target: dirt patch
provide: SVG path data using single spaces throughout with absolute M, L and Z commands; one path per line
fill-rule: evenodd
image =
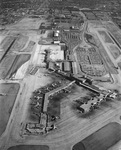
M 49 147 L 45 145 L 21 145 L 17 146 L 14 146 L 10 148 L 7 149 L 9 150 L 49 150 Z
M 110 123 L 94 133 L 89 136 L 80 142 L 76 144 L 73 146 L 73 150 L 106 150 L 115 144 L 120 140 L 121 140 L 121 125 L 115 122 L 111 123 Z
M 0 134 L 1 136 L 3 132 L 4 132 L 8 121 L 13 107 L 16 97 L 20 87 L 18 83 L 2 83 L 4 84 L 0 84 Z

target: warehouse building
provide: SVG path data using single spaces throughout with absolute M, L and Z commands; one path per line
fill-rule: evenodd
M 66 72 L 70 72 L 71 68 L 70 63 L 71 62 L 65 61 L 63 64 L 64 71 Z
M 48 64 L 47 68 L 50 70 L 54 70 L 55 68 L 55 64 L 54 63 L 50 61 Z
M 78 71 L 76 62 L 72 62 L 72 66 L 73 74 L 78 74 Z

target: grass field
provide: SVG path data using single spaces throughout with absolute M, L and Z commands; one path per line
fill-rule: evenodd
M 121 46 L 121 32 L 119 28 L 112 23 L 110 22 L 111 23 L 107 22 L 109 23 L 106 22 L 106 27 L 109 31 L 109 34 L 110 32 L 112 36 L 113 36 L 120 46 Z
M 0 64 L 0 78 L 5 79 L 8 73 L 8 72 L 10 69 L 15 59 L 16 55 L 8 55 L 5 57 L 4 58 Z
M 18 37 L 13 44 L 10 50 L 11 51 L 19 51 L 24 48 L 29 38 L 28 36 L 20 35 Z
M 80 142 L 76 144 L 73 146 L 73 150 L 106 150 L 115 144 L 120 140 L 121 140 L 121 125 L 115 122 L 111 123 L 110 123 L 97 131 L 91 135 Z
M 111 73 L 112 74 L 118 74 L 118 71 L 116 70 L 114 65 L 108 55 L 106 51 L 101 43 L 97 37 L 95 36 L 96 41 L 97 43 L 98 51 L 100 55 L 101 59 L 102 57 L 105 65 L 105 67 L 106 71 Z
M 28 52 L 32 52 L 33 48 L 35 44 L 35 42 L 34 41 L 30 41 L 25 49 L 24 49 L 20 51 Z
M 1 93 L 0 98 L 0 134 L 1 136 L 4 131 L 5 131 L 6 127 L 8 121 L 13 107 L 17 94 L 19 90 L 19 84 L 15 83 L 16 84 L 12 83 L 2 83 L 4 84 L 0 84 L 0 95 Z
M 18 145 L 20 146 L 16 146 L 9 148 L 7 149 L 9 150 L 49 150 L 49 147 L 45 145 Z
M 103 31 L 98 31 L 98 32 L 101 36 L 102 37 L 104 42 L 107 43 L 109 43 L 114 44 L 114 43 L 110 37 L 106 32 L 102 30 Z
M 7 36 L 3 42 L 1 46 L 1 47 L 3 51 L 0 61 L 0 63 L 9 52 L 10 54 L 10 50 L 15 41 L 16 37 L 12 36 Z
M 114 45 L 110 45 L 109 49 L 111 53 L 115 60 L 116 59 L 121 55 L 121 52 L 118 47 Z
M 12 36 L 9 36 L 5 37 L 1 43 L 1 47 L 5 50 L 8 49 L 8 48 L 14 40 L 16 37 Z
M 19 68 L 26 62 L 30 59 L 31 55 L 29 54 L 19 54 L 21 55 L 17 55 L 9 71 L 7 75 L 7 78 L 11 78 L 14 73 L 16 73 Z
M 1 78 L 3 79 L 12 77 L 13 74 L 17 72 L 17 71 L 25 62 L 29 60 L 31 55 L 29 54 L 22 54 L 20 55 L 8 55 L 5 57 L 0 65 L 0 78 Z
M 62 96 L 61 98 L 62 93 L 61 95 L 56 95 L 58 96 L 53 97 L 53 99 L 49 101 L 48 107 L 47 110 L 48 114 L 58 116 L 60 117 L 60 105 Z

